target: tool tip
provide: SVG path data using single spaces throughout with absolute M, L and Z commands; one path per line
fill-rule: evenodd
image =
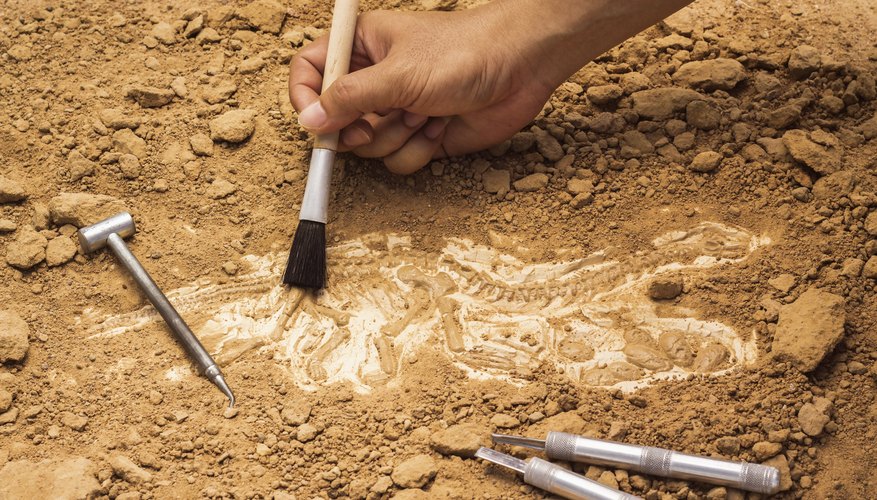
M 226 395 L 229 400 L 229 408 L 234 407 L 235 402 L 235 398 L 233 393 L 221 374 L 217 374 L 213 379 L 212 382 Z

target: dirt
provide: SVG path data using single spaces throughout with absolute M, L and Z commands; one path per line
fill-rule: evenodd
M 390 175 L 377 163 L 342 155 L 337 165 L 328 227 L 330 288 L 316 297 L 277 285 L 297 221 L 311 139 L 298 125 L 286 93 L 287 64 L 298 49 L 330 26 L 327 3 L 283 1 L 115 4 L 86 2 L 6 2 L 0 12 L 0 153 L 0 498 L 533 498 L 541 493 L 472 457 L 493 430 L 541 438 L 553 430 L 773 465 L 782 471 L 782 498 L 875 498 L 877 346 L 877 55 L 875 6 L 859 0 L 807 3 L 701 1 L 590 63 L 561 87 L 529 128 L 485 153 L 435 162 L 407 179 Z M 88 256 L 76 247 L 75 230 L 122 209 L 131 210 L 139 230 L 128 242 L 220 364 L 239 401 L 235 409 L 194 368 L 113 257 L 104 250 Z M 586 476 L 645 498 L 746 498 L 734 490 L 575 463 Z M 366 9 L 464 9 L 473 2 L 364 2 Z

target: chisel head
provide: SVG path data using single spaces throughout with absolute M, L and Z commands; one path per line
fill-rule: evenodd
M 81 228 L 78 232 L 78 237 L 80 245 L 84 253 L 90 253 L 105 247 L 108 237 L 112 234 L 117 234 L 122 238 L 126 238 L 134 234 L 136 231 L 135 223 L 131 215 L 126 212 L 122 212 L 89 226 Z

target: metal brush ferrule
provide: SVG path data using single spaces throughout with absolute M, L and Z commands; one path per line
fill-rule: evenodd
M 300 212 L 300 220 L 306 220 L 326 224 L 328 217 L 328 207 L 331 178 L 336 152 L 330 149 L 314 148 L 312 152 L 305 191 Z

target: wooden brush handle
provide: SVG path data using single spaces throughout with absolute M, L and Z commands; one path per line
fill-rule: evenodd
M 348 73 L 355 33 L 359 4 L 359 0 L 335 0 L 329 39 L 327 57 L 324 72 L 321 92 L 325 92 L 338 78 Z M 339 132 L 318 135 L 315 141 L 314 148 L 337 150 Z

